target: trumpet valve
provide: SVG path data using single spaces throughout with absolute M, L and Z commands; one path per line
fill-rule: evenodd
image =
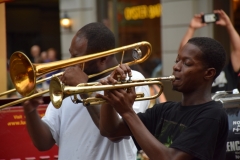
M 71 97 L 72 102 L 75 104 L 82 103 L 82 100 L 78 98 L 76 94 L 72 96 L 74 97 L 73 98 Z
M 120 83 L 121 79 L 121 75 L 117 75 L 117 81 L 119 81 Z
M 128 75 L 129 79 L 128 77 L 128 82 L 132 82 L 132 78 L 131 80 L 132 76 L 132 72 L 131 71 Z

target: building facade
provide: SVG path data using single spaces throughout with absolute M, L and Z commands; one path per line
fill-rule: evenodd
M 71 32 L 61 29 L 61 42 L 62 58 L 68 58 L 69 54 L 68 50 L 70 45 L 71 39 L 80 27 L 90 22 L 99 21 L 106 23 L 114 33 L 116 37 L 117 47 L 119 47 L 141 41 L 149 41 L 151 44 L 153 49 L 151 57 L 147 61 L 140 65 L 146 77 L 157 76 L 168 76 L 172 74 L 172 68 L 178 52 L 178 48 L 181 40 L 186 31 L 190 21 L 194 14 L 202 12 L 207 13 L 211 13 L 213 10 L 213 0 L 151 0 L 147 1 L 141 0 L 87 0 L 59 0 L 60 8 L 60 15 L 62 16 L 66 11 L 73 22 L 73 26 Z M 195 36 L 203 36 L 214 37 L 214 26 L 211 24 L 197 31 L 196 32 Z M 176 100 L 180 99 L 180 95 L 177 92 L 176 95 L 172 96 L 171 85 L 170 83 L 164 83 L 166 86 L 164 91 L 166 94 L 168 99 Z

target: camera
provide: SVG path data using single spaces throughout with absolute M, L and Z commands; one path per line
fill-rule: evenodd
M 219 15 L 216 13 L 208 13 L 210 14 L 206 14 L 202 15 L 202 23 L 213 23 L 219 20 Z

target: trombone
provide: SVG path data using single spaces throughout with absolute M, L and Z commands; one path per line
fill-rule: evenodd
M 65 98 L 72 95 L 75 95 L 74 99 L 76 99 L 72 102 L 77 103 L 83 103 L 83 105 L 87 106 L 96 104 L 100 104 L 105 103 L 105 100 L 104 100 L 100 98 L 95 98 L 91 97 L 86 99 L 78 100 L 76 98 L 76 94 L 90 93 L 100 91 L 109 90 L 113 89 L 126 88 L 138 86 L 150 85 L 155 84 L 160 86 L 160 91 L 156 94 L 152 96 L 148 97 L 144 97 L 143 93 L 137 93 L 137 97 L 134 101 L 139 101 L 152 99 L 156 98 L 162 94 L 163 90 L 163 85 L 161 81 L 164 80 L 168 80 L 172 81 L 176 78 L 172 75 L 168 77 L 149 78 L 140 80 L 130 80 L 123 82 L 118 81 L 117 84 L 111 85 L 97 85 L 100 83 L 82 83 L 75 87 L 71 86 L 66 86 L 62 83 L 58 77 L 53 77 L 50 82 L 50 98 L 52 103 L 55 108 L 60 108 L 63 100 Z
M 52 71 L 64 68 L 81 63 L 82 63 L 103 57 L 118 53 L 120 51 L 124 51 L 128 49 L 134 49 L 133 52 L 133 57 L 136 58 L 134 61 L 126 63 L 128 65 L 134 64 L 137 63 L 141 63 L 147 59 L 149 57 L 152 50 L 151 44 L 149 42 L 143 41 L 144 42 L 140 42 L 125 46 L 106 51 L 98 53 L 73 58 L 65 60 L 58 61 L 44 64 L 32 64 L 28 57 L 23 53 L 18 51 L 13 53 L 10 58 L 9 64 L 10 68 L 10 75 L 13 83 L 16 89 L 21 95 L 25 97 L 31 95 L 32 95 L 35 90 L 36 84 L 36 78 L 41 76 Z M 143 57 L 141 59 L 141 52 L 139 49 L 140 46 L 145 46 L 149 49 L 147 49 L 147 54 Z M 116 68 L 116 67 L 112 68 L 107 71 L 110 71 Z
M 106 51 L 79 57 L 71 58 L 70 59 L 53 62 L 42 64 L 33 64 L 25 54 L 19 51 L 15 52 L 11 55 L 9 63 L 10 67 L 10 75 L 13 83 L 17 92 L 21 94 L 24 98 L 0 106 L 0 109 L 14 105 L 18 104 L 29 99 L 42 95 L 49 92 L 49 90 L 44 91 L 36 94 L 34 94 L 37 82 L 36 79 L 41 76 L 52 71 L 64 68 L 81 63 L 84 63 L 96 59 L 103 57 L 108 56 L 122 52 L 122 56 L 121 63 L 122 63 L 125 50 L 133 49 L 132 55 L 135 60 L 125 63 L 127 65 L 131 65 L 143 62 L 149 58 L 152 50 L 151 43 L 144 41 L 136 43 L 120 47 Z M 110 68 L 103 71 L 89 76 L 91 78 L 113 70 L 118 67 L 116 66 L 111 68 Z M 147 46 L 146 54 L 142 58 L 142 53 L 140 49 L 141 46 Z

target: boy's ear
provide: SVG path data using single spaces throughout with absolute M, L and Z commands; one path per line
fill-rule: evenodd
M 209 68 L 205 71 L 205 75 L 204 78 L 207 79 L 213 79 L 215 77 L 216 73 L 216 69 L 214 68 Z

